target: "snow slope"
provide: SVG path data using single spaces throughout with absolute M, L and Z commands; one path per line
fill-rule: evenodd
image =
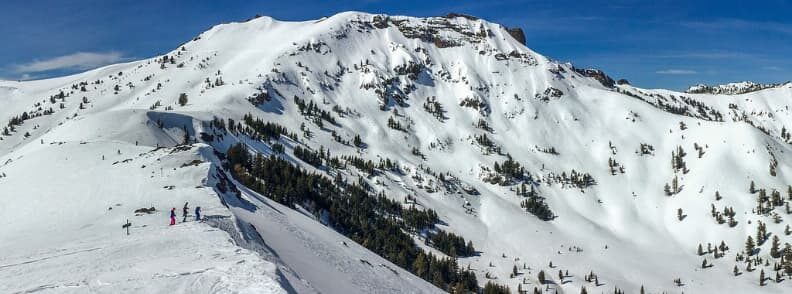
M 227 218 L 231 216 L 209 189 L 197 186 L 206 174 L 207 165 L 178 168 L 181 164 L 199 158 L 194 150 L 171 154 L 165 151 L 108 141 L 92 141 L 85 144 L 70 142 L 25 148 L 2 169 L 6 176 L 0 185 L 2 230 L 0 265 L 0 293 L 54 292 L 63 293 L 172 293 L 285 293 L 278 282 L 274 264 L 263 261 L 256 253 L 236 247 L 226 233 L 194 221 L 168 227 L 168 208 L 189 201 L 192 206 L 201 206 L 204 214 L 213 218 Z M 134 209 L 153 207 L 159 210 L 152 214 L 134 214 Z M 121 227 L 128 219 L 132 225 L 128 236 Z M 173 185 L 174 189 L 163 189 L 167 185 Z M 129 162 L 113 163 L 131 158 Z
M 642 286 L 649 292 L 785 293 L 791 290 L 789 279 L 759 286 L 759 269 L 748 273 L 745 261 L 735 261 L 749 235 L 755 238 L 758 221 L 766 223 L 769 236 L 778 236 L 783 244 L 792 240 L 783 230 L 791 220 L 782 205 L 765 214 L 755 214 L 757 193 L 748 193 L 752 180 L 758 189 L 777 190 L 786 200 L 792 163 L 788 125 L 792 83 L 737 95 L 691 94 L 608 83 L 603 77 L 546 58 L 520 44 L 500 25 L 469 17 L 414 18 L 349 12 L 314 21 L 283 22 L 267 17 L 216 26 L 166 55 L 49 80 L 0 83 L 0 119 L 6 121 L 25 112 L 31 117 L 0 141 L 0 217 L 3 223 L 1 249 L 17 253 L 1 264 L 18 264 L 20 259 L 44 259 L 53 248 L 106 248 L 110 253 L 132 238 L 121 234 L 119 225 L 127 218 L 148 226 L 132 233 L 144 244 L 167 248 L 161 236 L 193 240 L 195 251 L 218 257 L 210 262 L 213 271 L 177 277 L 176 285 L 229 285 L 235 289 L 273 289 L 277 282 L 288 291 L 333 293 L 430 292 L 439 290 L 367 251 L 303 213 L 281 206 L 243 187 L 241 199 L 212 190 L 221 163 L 211 150 L 223 152 L 233 143 L 244 142 L 254 153 L 273 154 L 270 144 L 208 127 L 213 117 L 238 121 L 246 114 L 282 125 L 300 135 L 299 141 L 278 140 L 289 148 L 284 157 L 311 170 L 356 180 L 358 176 L 393 199 L 415 198 L 419 206 L 436 210 L 445 224 L 441 227 L 472 241 L 480 255 L 458 259 L 476 273 L 481 284 L 491 278 L 510 287 L 576 293 L 583 287 L 596 292 L 613 291 L 614 286 L 633 294 Z M 387 158 L 396 161 L 401 172 L 383 170 L 371 176 L 353 168 L 341 170 L 315 169 L 292 155 L 296 145 L 343 155 L 354 155 L 376 161 Z M 522 181 L 492 184 L 493 165 L 511 158 L 522 164 L 532 184 L 556 215 L 551 221 L 543 221 L 522 209 L 516 192 Z M 184 200 L 206 208 L 206 213 L 230 217 L 214 225 L 227 230 L 235 243 L 223 241 L 222 233 L 203 224 L 186 223 L 177 229 L 165 227 L 165 216 L 130 217 L 132 207 L 179 207 Z M 294 96 L 331 113 L 337 123 L 316 124 L 317 119 L 300 113 Z M 736 225 L 720 224 L 710 214 L 711 205 L 734 208 Z M 723 258 L 697 255 L 697 244 L 718 246 L 723 240 L 729 248 Z M 771 262 L 759 266 L 770 279 L 775 277 L 769 239 L 755 255 Z M 182 253 L 165 251 L 161 256 L 178 256 L 187 273 L 203 268 Z M 100 285 L 77 273 L 69 282 L 47 282 L 59 285 Z M 595 182 L 581 186 L 566 178 L 573 172 L 589 174 Z M 80 247 L 74 244 L 112 233 L 106 245 Z M 684 169 L 672 169 L 672 152 L 684 148 Z M 170 154 L 186 133 L 195 148 Z M 34 276 L 8 289 L 21 292 L 36 287 Z M 538 286 L 537 273 L 542 269 L 556 282 Z M 86 252 L 92 257 L 83 266 L 117 256 Z M 131 282 L 107 289 L 136 291 L 141 285 Z M 364 141 L 363 149 L 342 143 L 357 135 Z M 678 191 L 667 196 L 663 186 L 677 181 Z M 484 134 L 494 143 L 489 149 L 476 139 Z M 118 259 L 129 266 L 140 251 Z M 11 267 L 0 267 L 0 278 L 9 279 Z M 234 274 L 253 272 L 264 278 L 248 279 Z M 591 272 L 597 273 L 598 285 L 583 279 Z M 20 270 L 36 276 L 39 272 L 25 264 Z M 180 168 L 195 158 L 205 163 Z M 181 92 L 189 99 L 183 107 L 178 102 Z M 559 282 L 558 270 L 570 272 Z M 731 270 L 737 265 L 742 274 L 735 277 Z M 55 263 L 64 272 L 80 273 Z M 223 138 L 205 139 L 202 132 Z M 233 243 L 247 249 L 234 252 Z M 234 266 L 227 260 L 247 260 Z M 703 258 L 713 267 L 701 268 Z M 519 275 L 509 277 L 515 265 Z M 120 202 L 122 208 L 106 209 Z

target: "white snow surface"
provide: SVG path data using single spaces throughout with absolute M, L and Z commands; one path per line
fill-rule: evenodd
M 289 149 L 284 156 L 308 169 L 314 169 L 291 155 L 291 146 L 299 144 L 318 150 L 322 146 L 336 155 L 355 155 L 376 161 L 383 157 L 396 161 L 404 173 L 385 171 L 365 180 L 395 200 L 415 195 L 419 206 L 436 210 L 448 230 L 471 240 L 481 255 L 459 259 L 460 264 L 473 270 L 483 286 L 487 273 L 512 289 L 537 287 L 537 272 L 543 269 L 554 282 L 539 288 L 577 294 L 584 285 L 591 292 L 612 292 L 614 287 L 636 294 L 642 285 L 650 293 L 790 293 L 791 280 L 759 286 L 759 269 L 774 279 L 768 240 L 757 254 L 771 263 L 749 273 L 735 257 L 761 220 L 784 244 L 792 241 L 783 229 L 792 220 L 782 206 L 774 209 L 781 221 L 755 214 L 756 195 L 748 192 L 749 183 L 786 196 L 792 165 L 789 130 L 792 84 L 736 95 L 691 94 L 621 85 L 609 88 L 565 65 L 537 54 L 510 37 L 503 26 L 469 18 L 418 18 L 349 12 L 316 21 L 284 22 L 267 17 L 216 26 L 166 55 L 176 60 L 161 65 L 162 56 L 106 67 L 71 76 L 28 82 L 0 81 L 0 122 L 27 112 L 32 116 L 0 142 L 0 292 L 151 292 L 429 293 L 441 291 L 322 225 L 309 214 L 280 205 L 242 187 L 241 199 L 213 190 L 220 163 L 211 150 L 224 151 L 231 143 L 244 142 L 255 152 L 272 153 L 265 143 L 229 134 L 224 139 L 193 144 L 187 151 L 176 148 L 186 132 L 196 140 L 200 132 L 213 133 L 207 126 L 212 117 L 239 120 L 246 114 L 283 125 L 300 135 L 300 142 L 281 140 Z M 504 162 L 507 154 L 527 168 L 557 218 L 544 222 L 522 209 L 514 188 L 482 181 L 495 162 Z M 189 201 L 190 207 L 201 206 L 210 220 L 167 226 L 167 210 Z M 339 124 L 318 126 L 298 112 L 294 95 L 331 112 Z M 583 189 L 550 180 L 551 176 L 574 171 L 591 174 L 597 184 Z M 736 227 L 717 223 L 709 213 L 711 205 L 734 208 Z M 696 255 L 697 244 L 717 246 L 723 240 L 730 248 L 723 258 Z M 686 152 L 687 173 L 671 170 L 671 153 L 680 145 Z M 423 110 L 428 97 L 435 97 L 445 111 L 442 120 Z M 486 152 L 473 138 L 486 133 L 503 152 Z M 357 148 L 334 141 L 331 131 L 348 141 L 359 134 L 366 148 Z M 676 176 L 682 191 L 667 197 L 662 188 Z M 395 70 L 410 64 L 421 65 L 413 77 Z M 247 98 L 266 92 L 270 100 L 255 106 Z M 615 159 L 626 171 L 610 174 L 608 159 Z M 134 209 L 155 206 L 157 213 L 135 216 Z M 387 127 L 390 116 L 400 122 L 406 132 Z M 591 271 L 598 275 L 600 286 L 582 280 Z M 652 155 L 641 155 L 640 144 L 653 145 Z M 355 181 L 359 173 L 351 169 L 339 173 Z M 425 168 L 454 178 L 445 183 Z M 190 97 L 185 107 L 176 103 L 181 92 Z M 128 219 L 133 225 L 128 237 L 120 226 Z M 476 188 L 480 196 L 461 192 L 461 186 Z M 475 128 L 479 120 L 486 121 L 492 131 Z M 465 213 L 464 203 L 470 202 L 474 213 Z M 301 123 L 314 135 L 303 137 Z M 679 207 L 687 217 L 680 221 L 676 216 Z M 731 269 L 737 264 L 742 274 L 735 277 Z M 558 270 L 571 274 L 559 282 Z M 554 146 L 558 155 L 540 151 Z M 713 266 L 702 270 L 703 257 Z M 509 277 L 516 264 L 520 275 Z M 426 159 L 411 153 L 416 147 Z M 50 99 L 63 91 L 66 97 Z M 724 197 L 715 201 L 716 190 Z

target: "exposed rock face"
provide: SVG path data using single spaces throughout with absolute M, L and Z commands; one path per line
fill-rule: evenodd
M 628 80 L 624 79 L 619 79 L 616 83 L 616 84 L 621 85 L 630 85 L 630 82 Z
M 509 28 L 508 30 L 507 28 L 508 33 L 516 40 L 525 45 L 526 43 L 525 35 L 522 29 L 520 28 Z
M 604 72 L 598 69 L 583 69 L 573 68 L 576 72 L 584 76 L 593 78 L 600 82 L 604 86 L 610 88 L 614 87 L 615 81 Z
M 455 18 L 460 17 L 465 18 L 471 20 L 478 20 L 479 18 L 477 17 L 465 14 L 455 13 L 451 12 L 453 13 L 449 13 L 444 17 L 449 18 Z

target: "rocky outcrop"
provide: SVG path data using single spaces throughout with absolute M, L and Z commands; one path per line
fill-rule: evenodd
M 608 88 L 614 87 L 615 81 L 604 72 L 602 70 L 590 68 L 591 69 L 583 69 L 573 68 L 575 72 L 576 72 L 583 76 L 593 78 L 600 82 L 604 86 Z
M 520 42 L 521 44 L 526 45 L 526 41 L 524 31 L 520 28 L 511 28 L 507 29 L 508 33 L 516 40 Z

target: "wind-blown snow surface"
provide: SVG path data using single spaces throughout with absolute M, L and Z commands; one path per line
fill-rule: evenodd
M 792 159 L 787 130 L 792 84 L 739 95 L 690 94 L 605 84 L 531 51 L 510 37 L 502 26 L 471 18 L 416 18 L 346 13 L 317 21 L 281 22 L 267 17 L 216 26 L 163 57 L 115 65 L 72 76 L 31 82 L 0 82 L 0 119 L 6 121 L 25 112 L 32 116 L 0 142 L 0 251 L 0 290 L 14 292 L 48 289 L 105 292 L 180 289 L 185 292 L 225 290 L 277 291 L 276 285 L 299 292 L 430 292 L 439 290 L 367 251 L 307 216 L 276 204 L 244 188 L 239 199 L 211 189 L 220 175 L 212 148 L 222 152 L 233 142 L 245 142 L 254 152 L 272 153 L 267 144 L 232 134 L 206 141 L 199 133 L 216 134 L 207 124 L 214 117 L 239 121 L 245 113 L 277 123 L 301 134 L 300 142 L 281 140 L 289 149 L 283 156 L 313 170 L 292 155 L 291 146 L 298 145 L 376 160 L 387 158 L 397 161 L 402 172 L 383 171 L 365 180 L 394 199 L 416 196 L 418 205 L 437 210 L 447 229 L 471 240 L 481 255 L 459 259 L 484 282 L 487 273 L 513 290 L 535 288 L 540 269 L 556 282 L 540 288 L 576 294 L 583 285 L 593 292 L 613 291 L 614 286 L 634 294 L 643 285 L 648 292 L 784 293 L 792 289 L 790 281 L 759 286 L 759 269 L 749 273 L 735 258 L 749 235 L 756 237 L 757 220 L 766 223 L 770 234 L 790 243 L 783 227 L 792 220 L 782 206 L 775 209 L 781 221 L 753 213 L 757 196 L 748 192 L 749 183 L 786 194 Z M 507 154 L 524 166 L 557 218 L 544 222 L 522 209 L 514 186 L 484 182 L 495 162 L 504 162 Z M 165 210 L 186 202 L 204 207 L 206 215 L 218 215 L 212 222 L 230 234 L 196 222 L 167 228 Z M 332 112 L 338 123 L 319 126 L 298 111 L 294 96 Z M 573 170 L 591 175 L 597 184 L 583 188 L 552 180 Z M 697 245 L 723 241 L 730 247 L 723 258 L 696 255 Z M 713 203 L 719 211 L 732 206 L 737 225 L 718 224 L 709 212 Z M 671 153 L 681 145 L 688 172 L 671 169 Z M 758 252 L 771 266 L 758 266 L 774 279 L 768 240 Z M 174 149 L 186 132 L 201 143 L 188 150 Z M 366 147 L 358 148 L 333 140 L 332 131 L 347 142 L 359 134 Z M 501 151 L 487 150 L 474 139 L 485 133 Z M 682 191 L 667 197 L 662 188 L 676 177 Z M 424 110 L 434 98 L 445 110 L 439 117 Z M 132 210 L 154 205 L 159 213 L 134 217 Z M 133 222 L 132 236 L 125 236 L 119 226 L 127 219 Z M 586 282 L 582 277 L 593 270 L 601 285 Z M 349 179 L 357 179 L 357 169 L 336 171 Z M 625 171 L 610 172 L 608 161 L 613 158 Z M 404 131 L 387 127 L 389 117 L 399 122 Z M 186 106 L 177 104 L 181 92 L 189 97 Z M 570 272 L 563 282 L 556 277 L 559 269 Z M 652 152 L 641 153 L 641 144 L 652 145 Z M 737 264 L 742 274 L 735 278 L 731 269 Z M 713 267 L 701 269 L 704 257 Z M 302 137 L 301 125 L 313 135 Z M 520 275 L 509 277 L 515 264 Z M 197 159 L 203 163 L 180 167 Z M 481 194 L 463 192 L 473 187 Z M 678 220 L 678 207 L 686 217 Z M 672 283 L 680 277 L 683 287 Z M 716 190 L 724 199 L 715 201 Z
M 142 293 L 285 293 L 276 279 L 276 266 L 264 261 L 256 253 L 236 247 L 226 233 L 201 223 L 192 221 L 169 227 L 167 210 L 188 201 L 193 206 L 202 206 L 204 214 L 216 218 L 230 217 L 210 188 L 196 187 L 206 175 L 206 164 L 181 168 L 177 166 L 199 157 L 195 152 L 187 151 L 176 153 L 111 141 L 89 141 L 25 146 L 2 168 L 6 176 L 0 186 L 0 213 L 3 224 L 0 263 L 0 293 L 54 292 L 84 293 L 88 292 L 107 293 L 133 292 Z M 152 206 L 160 210 L 156 213 L 134 215 L 134 209 Z M 128 219 L 132 223 L 130 236 L 121 227 Z

